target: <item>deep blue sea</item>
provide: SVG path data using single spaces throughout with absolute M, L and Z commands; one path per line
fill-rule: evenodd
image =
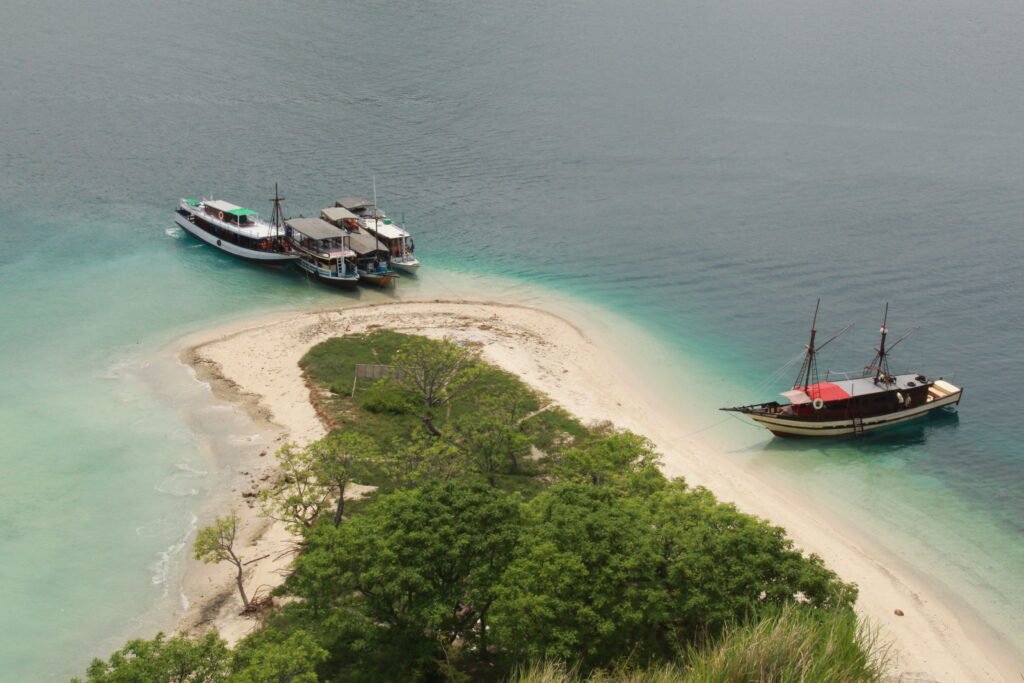
M 789 375 L 765 389 L 761 381 L 802 349 L 816 298 L 822 298 L 821 333 L 857 323 L 821 357 L 821 369 L 856 370 L 868 363 L 886 301 L 894 334 L 921 327 L 892 357 L 893 367 L 949 376 L 967 388 L 959 415 L 879 438 L 821 446 L 762 438 L 741 454 L 844 512 L 969 608 L 1020 653 L 1024 651 L 1024 466 L 1018 400 L 1024 335 L 1024 5 L 1013 2 L 754 1 L 521 2 L 169 2 L 10 0 L 0 5 L 0 667 L 0 681 L 62 680 L 153 622 L 154 606 L 178 599 L 165 570 L 168 553 L 179 552 L 210 485 L 194 424 L 139 370 L 159 348 L 185 332 L 266 310 L 324 304 L 336 295 L 291 276 L 242 265 L 183 237 L 170 220 L 178 197 L 210 194 L 269 213 L 274 183 L 281 183 L 289 213 L 311 215 L 337 197 L 369 193 L 375 176 L 381 205 L 415 232 L 424 288 L 444 292 L 446 271 L 503 278 L 581 298 L 635 322 L 715 380 L 715 401 L 756 402 L 788 387 Z

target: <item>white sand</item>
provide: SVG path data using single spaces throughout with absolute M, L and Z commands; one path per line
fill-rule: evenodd
M 513 373 L 585 421 L 607 420 L 652 438 L 663 454 L 666 473 L 710 488 L 719 497 L 785 528 L 801 549 L 821 555 L 832 570 L 860 587 L 859 612 L 883 629 L 899 651 L 898 669 L 909 680 L 974 681 L 1014 680 L 1014 668 L 1004 653 L 993 652 L 943 600 L 941 595 L 910 572 L 883 561 L 882 555 L 802 500 L 798 492 L 784 489 L 718 450 L 716 444 L 694 435 L 702 427 L 653 398 L 651 388 L 616 354 L 601 344 L 598 333 L 589 335 L 563 318 L 532 308 L 507 304 L 432 301 L 351 307 L 334 311 L 280 314 L 192 336 L 182 343 L 195 352 L 189 359 L 208 378 L 222 377 L 220 389 L 281 429 L 278 441 L 308 442 L 324 435 L 324 428 L 312 407 L 298 361 L 311 346 L 331 337 L 382 327 L 438 338 L 444 336 L 481 343 L 485 359 Z M 230 567 L 193 564 L 187 569 L 184 590 L 192 604 L 181 624 L 188 629 L 214 625 L 232 642 L 253 628 L 254 621 L 239 617 L 240 602 L 233 588 Z M 236 499 L 233 504 L 244 519 L 243 556 L 249 558 L 271 555 L 250 567 L 249 587 L 277 585 L 287 565 L 288 534 L 278 525 L 267 525 L 250 506 Z M 269 455 L 252 475 L 257 484 L 274 463 Z

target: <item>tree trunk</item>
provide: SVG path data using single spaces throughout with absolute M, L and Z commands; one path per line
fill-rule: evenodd
M 339 526 L 343 518 L 345 503 L 345 491 L 346 485 L 341 485 L 339 496 L 335 512 L 333 518 L 333 523 L 335 527 Z
M 243 566 L 240 561 L 235 563 L 237 570 L 236 583 L 243 603 L 244 609 L 249 610 L 249 600 L 244 589 L 243 576 Z
M 441 435 L 441 433 L 434 424 L 432 415 L 429 412 L 422 417 L 424 424 L 427 429 L 432 435 L 436 437 Z
M 486 614 L 481 614 L 479 621 L 480 623 L 480 653 L 482 661 L 488 661 L 487 629 Z

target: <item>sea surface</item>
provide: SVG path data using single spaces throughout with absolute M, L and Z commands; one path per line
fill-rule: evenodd
M 1024 338 L 1024 6 L 1017 2 L 710 1 L 326 2 L 7 0 L 0 7 L 0 681 L 65 680 L 133 635 L 146 635 L 183 601 L 176 582 L 192 529 L 232 452 L 265 447 L 243 417 L 220 403 L 157 352 L 183 333 L 270 310 L 328 304 L 342 295 L 311 285 L 297 275 L 244 266 L 184 236 L 171 222 L 178 197 L 215 195 L 269 214 L 274 184 L 280 182 L 289 215 L 314 215 L 338 196 L 369 195 L 375 177 L 380 204 L 412 230 L 425 270 L 399 291 L 466 295 L 465 281 L 513 295 L 519 285 L 584 300 L 643 328 L 660 350 L 654 356 L 639 342 L 635 357 L 664 366 L 662 389 L 694 404 L 723 453 L 791 483 L 947 593 L 968 621 L 1024 659 L 1024 471 L 1019 406 Z M 945 376 L 967 387 L 959 414 L 862 440 L 815 444 L 774 439 L 715 411 L 719 405 L 762 401 L 789 387 L 797 368 L 776 372 L 801 351 L 818 297 L 822 336 L 852 321 L 856 326 L 822 353 L 821 369 L 857 371 L 870 361 L 885 302 L 894 337 L 919 327 L 893 354 L 893 367 Z

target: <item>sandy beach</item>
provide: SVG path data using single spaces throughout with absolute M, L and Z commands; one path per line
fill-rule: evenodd
M 897 667 L 904 680 L 973 681 L 1015 680 L 1013 663 L 980 637 L 967 618 L 928 584 L 875 551 L 861 536 L 802 499 L 798 491 L 787 490 L 724 452 L 696 421 L 661 402 L 620 353 L 603 344 L 599 329 L 534 308 L 504 303 L 429 300 L 356 306 L 334 310 L 276 314 L 188 336 L 174 350 L 220 398 L 240 404 L 271 436 L 273 447 L 247 462 L 236 464 L 240 485 L 211 503 L 211 515 L 233 508 L 243 520 L 243 559 L 253 558 L 246 585 L 262 594 L 280 582 L 290 560 L 288 532 L 260 516 L 252 495 L 273 477 L 273 449 L 286 442 L 308 443 L 326 433 L 313 407 L 298 362 L 310 347 L 331 337 L 384 327 L 403 332 L 479 343 L 486 360 L 513 373 L 585 421 L 607 420 L 651 438 L 662 452 L 665 472 L 710 489 L 721 499 L 783 527 L 803 551 L 818 554 L 844 579 L 860 586 L 858 610 L 890 639 L 898 651 Z M 195 631 L 214 626 L 231 642 L 252 630 L 256 622 L 239 616 L 240 605 L 228 566 L 211 566 L 189 561 L 182 590 L 188 604 L 178 627 Z

